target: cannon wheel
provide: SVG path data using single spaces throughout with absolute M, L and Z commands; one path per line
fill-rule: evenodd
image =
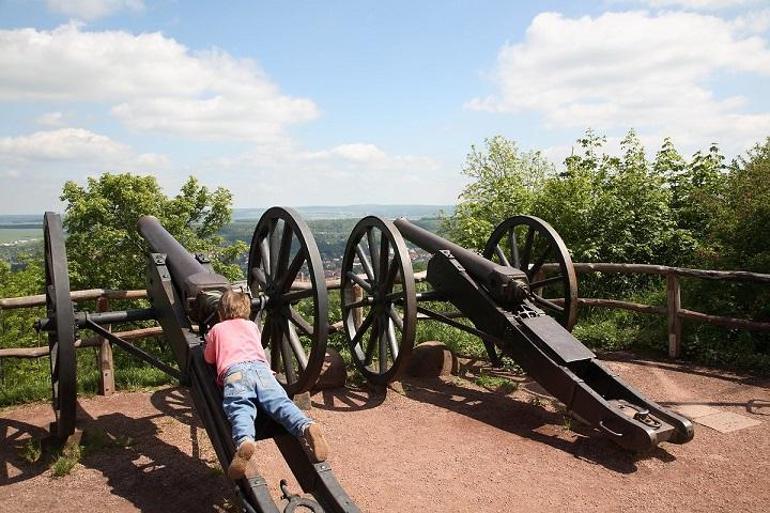
M 264 294 L 268 296 L 266 307 L 259 312 L 254 320 L 261 326 L 263 347 L 268 348 L 272 368 L 289 395 L 309 391 L 319 377 L 325 356 L 328 331 L 328 296 L 321 257 L 314 239 L 307 225 L 295 210 L 282 207 L 273 207 L 264 213 L 257 225 L 252 239 L 248 263 L 248 285 L 253 294 Z
M 530 291 L 530 299 L 539 307 L 558 320 L 570 332 L 576 323 L 578 296 L 576 273 L 568 249 L 559 235 L 548 223 L 536 217 L 520 215 L 512 217 L 499 224 L 490 237 L 483 252 L 484 257 L 506 266 L 512 266 L 524 271 L 529 281 Z M 545 264 L 558 264 L 549 266 Z
M 366 379 L 375 384 L 384 385 L 395 379 L 412 352 L 415 337 L 417 316 L 414 278 L 410 257 L 402 236 L 392 222 L 373 216 L 363 219 L 355 226 L 348 240 L 343 258 L 341 276 L 341 300 L 343 324 L 353 360 Z M 356 286 L 362 293 L 356 294 Z
M 56 420 L 51 426 L 51 435 L 62 441 L 74 433 L 76 416 L 76 386 L 75 327 L 74 310 L 70 295 L 70 287 L 68 275 L 68 269 L 63 230 L 60 215 L 48 211 L 44 217 L 44 238 L 47 317 L 53 321 L 53 327 L 48 333 L 52 391 L 52 401 Z

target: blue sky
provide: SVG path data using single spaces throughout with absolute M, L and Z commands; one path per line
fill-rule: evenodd
M 33 213 L 62 208 L 57 198 L 65 180 L 81 181 L 107 170 L 154 174 L 170 195 L 190 173 L 208 185 L 232 189 L 235 207 L 371 203 L 454 203 L 464 183 L 460 170 L 470 146 L 498 133 L 517 141 L 521 148 L 541 150 L 558 166 L 587 126 L 608 136 L 610 150 L 629 128 L 635 128 L 651 154 L 668 135 L 685 155 L 717 142 L 728 155 L 736 155 L 770 135 L 770 98 L 766 93 L 770 68 L 770 5 L 764 0 L 612 0 L 592 2 L 239 2 L 197 2 L 133 0 L 0 0 L 0 213 Z

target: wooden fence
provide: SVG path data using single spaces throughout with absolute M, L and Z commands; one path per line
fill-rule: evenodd
M 577 304 L 594 307 L 629 310 L 640 313 L 666 316 L 668 325 L 668 355 L 677 359 L 681 354 L 682 332 L 682 319 L 689 319 L 729 328 L 757 331 L 770 331 L 770 323 L 708 314 L 683 308 L 681 302 L 680 278 L 687 277 L 711 280 L 756 283 L 766 285 L 770 284 L 770 274 L 763 274 L 744 271 L 722 271 L 694 269 L 645 264 L 587 263 L 574 263 L 576 273 L 602 272 L 607 273 L 660 275 L 666 277 L 666 306 L 655 306 L 613 299 L 593 298 L 579 298 Z
M 687 277 L 714 280 L 770 284 L 770 274 L 762 274 L 743 271 L 713 271 L 643 264 L 588 263 L 575 263 L 576 273 L 604 272 L 608 273 L 661 275 L 666 277 L 667 300 L 665 306 L 655 306 L 614 299 L 596 298 L 578 298 L 578 304 L 593 307 L 627 310 L 645 314 L 666 316 L 668 324 L 668 352 L 671 357 L 679 357 L 681 353 L 682 331 L 682 319 L 689 319 L 725 327 L 757 331 L 770 331 L 770 323 L 708 314 L 682 308 L 681 301 L 680 277 Z M 114 371 L 111 345 L 105 338 L 94 336 L 86 339 L 78 339 L 75 343 L 76 348 L 91 347 L 98 348 L 97 360 L 100 371 L 100 394 L 109 395 L 114 391 Z M 128 290 L 90 289 L 71 292 L 72 302 L 96 301 L 98 311 L 108 311 L 110 299 L 146 299 L 146 290 Z M 45 306 L 45 295 L 19 297 L 0 299 L 0 311 Z M 49 347 L 6 348 L 0 349 L 0 357 L 31 358 L 43 357 L 49 354 Z M 127 341 L 163 335 L 162 329 L 157 326 L 113 333 Z M 327 289 L 340 289 L 340 279 L 326 280 Z M 296 282 L 292 288 L 302 289 L 311 287 L 309 282 Z M 425 281 L 425 272 L 415 273 L 416 281 Z M 330 333 L 341 329 L 342 322 L 330 326 Z M 547 263 L 543 269 L 549 269 Z

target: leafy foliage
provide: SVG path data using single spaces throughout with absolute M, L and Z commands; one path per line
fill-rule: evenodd
M 630 131 L 621 142 L 619 156 L 605 152 L 606 139 L 589 129 L 577 142 L 577 148 L 558 173 L 542 161 L 537 152 L 521 153 L 514 142 L 498 136 L 486 141 L 483 151 L 472 146 L 462 173 L 475 179 L 464 190 L 455 213 L 443 223 L 448 236 L 461 244 L 481 249 L 495 225 L 514 214 L 531 214 L 550 222 L 564 239 L 575 261 L 591 262 L 645 263 L 723 269 L 742 269 L 768 273 L 770 269 L 770 239 L 766 234 L 770 219 L 770 139 L 729 166 L 716 144 L 686 160 L 667 138 L 651 162 L 634 131 Z M 687 354 L 703 361 L 770 369 L 770 336 L 689 323 L 685 329 Z M 727 286 L 719 282 L 687 280 L 683 283 L 683 300 L 686 307 L 710 313 L 762 320 L 770 320 L 770 290 L 765 286 Z M 608 348 L 649 348 L 651 340 L 663 340 L 660 320 L 626 312 L 590 311 L 575 331 L 593 346 Z M 659 278 L 593 274 L 580 276 L 581 297 L 648 298 L 647 303 L 660 304 L 662 287 Z
M 499 135 L 485 141 L 486 149 L 482 150 L 473 145 L 462 170 L 463 174 L 473 179 L 463 192 L 454 214 L 447 219 L 444 228 L 453 240 L 462 245 L 482 249 L 488 235 L 499 221 L 516 214 L 531 212 L 546 176 L 554 172 L 553 167 L 539 152 L 521 153 L 514 142 Z
M 86 188 L 70 181 L 65 184 L 61 199 L 67 203 L 64 225 L 68 235 L 67 244 L 71 281 L 73 288 L 103 287 L 120 289 L 143 288 L 148 247 L 137 231 L 136 224 L 139 217 L 146 214 L 156 216 L 164 227 L 190 252 L 204 252 L 212 255 L 215 269 L 234 280 L 242 276 L 239 268 L 234 262 L 238 255 L 246 250 L 246 244 L 240 241 L 224 247 L 219 231 L 231 218 L 231 192 L 221 187 L 212 192 L 193 177 L 189 178 L 175 197 L 167 198 L 153 176 L 140 176 L 127 173 L 119 174 L 104 173 L 97 178 L 89 178 Z

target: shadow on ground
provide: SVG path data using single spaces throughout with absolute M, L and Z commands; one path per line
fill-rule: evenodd
M 382 404 L 385 399 L 385 394 L 382 392 L 377 392 L 363 388 L 344 387 L 335 389 L 326 389 L 313 396 L 312 405 L 323 410 L 343 412 L 349 412 L 360 411 L 374 408 Z
M 225 510 L 233 498 L 222 498 L 231 485 L 216 465 L 212 466 L 202 459 L 198 443 L 199 435 L 205 436 L 202 426 L 194 414 L 189 396 L 178 388 L 158 390 L 152 397 L 152 403 L 164 413 L 134 419 L 122 413 L 111 413 L 94 418 L 79 407 L 77 428 L 84 432 L 82 443 L 84 450 L 80 462 L 84 467 L 97 470 L 105 476 L 111 492 L 129 501 L 143 512 L 164 513 L 171 511 L 200 511 Z M 22 459 L 21 454 L 29 440 L 47 440 L 48 432 L 40 427 L 9 419 L 0 419 L 0 486 L 33 478 L 45 472 L 58 454 L 55 448 L 45 451 L 38 462 L 31 464 Z M 191 457 L 179 448 L 162 440 L 160 436 L 162 430 L 153 420 L 168 415 L 190 426 Z M 9 476 L 8 468 L 20 470 L 19 475 Z
M 675 457 L 660 446 L 647 453 L 633 453 L 619 447 L 596 431 L 571 419 L 569 430 L 565 427 L 565 416 L 545 409 L 541 406 L 520 401 L 504 394 L 488 391 L 482 391 L 438 379 L 410 379 L 404 383 L 404 393 L 411 399 L 447 409 L 502 430 L 543 443 L 581 459 L 619 473 L 628 474 L 638 471 L 637 462 L 651 457 L 664 462 L 674 461 Z

